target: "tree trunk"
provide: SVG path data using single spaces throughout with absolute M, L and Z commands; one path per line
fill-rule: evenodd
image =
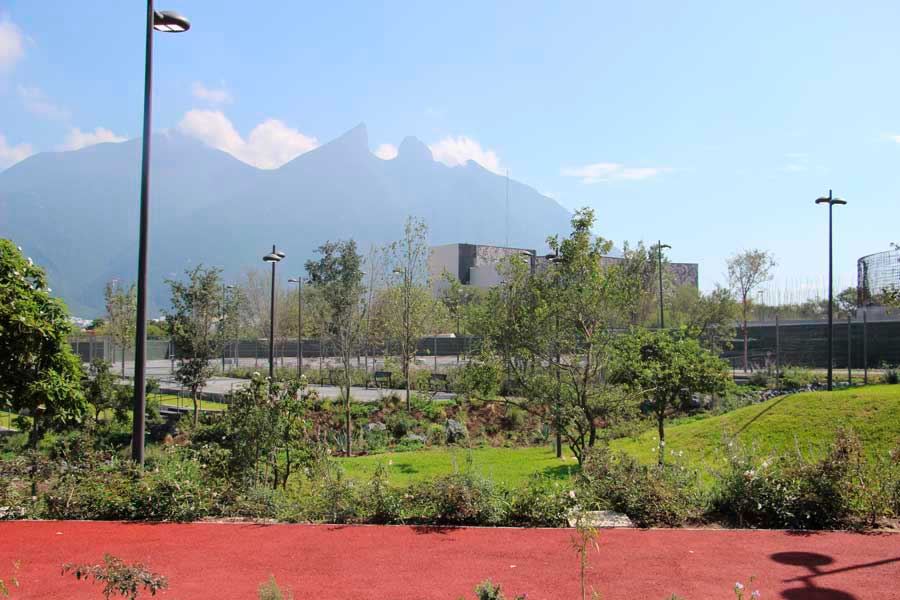
M 665 448 L 664 417 L 664 412 L 657 412 L 657 418 L 659 441 L 659 445 L 658 464 L 661 468 L 664 462 Z
M 346 419 L 346 454 L 349 458 L 352 449 L 351 444 L 352 439 L 351 437 L 352 431 L 351 410 L 350 387 L 348 378 L 348 382 L 345 387 L 345 397 Z
M 411 376 L 408 355 L 408 351 L 404 358 L 404 366 L 405 388 L 405 392 L 406 408 L 407 412 L 411 412 L 410 389 L 410 382 Z
M 199 412 L 198 393 L 196 387 L 192 387 L 191 390 L 193 405 L 193 423 L 195 426 L 198 424 L 199 416 Z

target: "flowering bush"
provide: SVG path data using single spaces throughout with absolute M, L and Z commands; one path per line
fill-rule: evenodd
M 507 522 L 512 525 L 542 527 L 556 527 L 565 525 L 567 516 L 575 503 L 575 494 L 559 482 L 540 475 L 534 475 L 526 483 L 512 493 L 510 501 Z

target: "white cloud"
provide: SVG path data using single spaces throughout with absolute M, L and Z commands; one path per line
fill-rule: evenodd
M 34 86 L 29 86 L 19 85 L 17 89 L 18 94 L 25 108 L 33 114 L 51 119 L 64 120 L 69 118 L 70 113 L 67 109 L 57 106 L 48 99 L 42 90 Z
M 477 163 L 486 169 L 498 174 L 502 171 L 499 159 L 493 150 L 486 150 L 476 141 L 466 136 L 459 136 L 455 138 L 448 136 L 442 140 L 429 146 L 435 160 L 442 162 L 449 166 L 462 165 L 471 160 Z
M 89 131 L 83 132 L 78 128 L 74 128 L 70 129 L 64 143 L 57 147 L 60 150 L 77 150 L 89 146 L 101 143 L 118 143 L 126 141 L 125 137 L 118 136 L 111 131 L 102 127 L 97 127 L 93 132 Z
M 397 157 L 398 153 L 398 148 L 394 145 L 385 143 L 378 146 L 375 152 L 376 156 L 384 160 L 391 160 Z
M 0 16 L 0 71 L 9 70 L 24 56 L 25 42 L 25 38 L 17 26 L 6 16 Z
M 900 135 L 890 134 L 886 136 L 893 141 L 899 144 L 900 144 Z
M 219 89 L 211 88 L 206 87 L 202 82 L 194 82 L 192 88 L 192 95 L 196 98 L 206 101 L 212 104 L 217 104 L 228 103 L 232 101 L 231 94 L 223 87 Z
M 792 163 L 778 169 L 783 172 L 792 173 L 802 172 L 807 170 L 807 166 L 800 164 Z
M 23 143 L 16 145 L 12 145 L 8 143 L 4 135 L 0 133 L 0 169 L 4 169 L 26 158 L 34 153 L 32 145 Z
M 276 169 L 297 156 L 315 148 L 319 145 L 318 140 L 289 127 L 279 120 L 269 119 L 259 124 L 251 131 L 246 140 L 242 138 L 228 118 L 220 111 L 214 110 L 194 109 L 187 112 L 177 127 L 180 131 L 203 142 L 212 147 L 227 152 L 239 160 L 262 169 Z
M 561 175 L 571 177 L 579 177 L 585 185 L 616 180 L 642 180 L 673 171 L 671 167 L 627 167 L 618 163 L 595 163 L 579 167 L 561 167 Z

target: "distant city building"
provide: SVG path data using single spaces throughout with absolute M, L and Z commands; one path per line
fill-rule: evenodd
M 434 292 L 438 295 L 448 285 L 444 274 L 449 274 L 456 278 L 464 285 L 469 285 L 477 288 L 486 289 L 499 285 L 503 280 L 498 268 L 503 260 L 510 256 L 522 256 L 522 260 L 529 260 L 524 254 L 534 254 L 534 249 L 505 247 L 464 243 L 460 244 L 449 244 L 431 247 L 428 262 L 428 266 Z M 676 285 L 690 285 L 696 288 L 699 284 L 699 269 L 697 263 L 669 263 L 667 269 L 673 276 Z M 550 262 L 543 256 L 538 256 L 536 268 L 540 269 Z M 602 259 L 608 264 L 615 264 L 623 259 L 619 257 L 609 256 Z

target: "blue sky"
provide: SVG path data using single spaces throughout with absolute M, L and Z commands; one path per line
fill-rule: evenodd
M 774 300 L 825 286 L 826 276 L 827 211 L 812 201 L 832 188 L 850 204 L 836 209 L 835 267 L 838 285 L 855 283 L 855 259 L 900 241 L 900 77 L 899 3 L 781 2 L 746 4 L 711 2 L 588 2 L 324 3 L 175 0 L 157 7 L 178 9 L 194 22 L 187 35 L 156 35 L 154 129 L 178 129 L 268 169 L 365 121 L 373 150 L 385 156 L 409 134 L 431 145 L 436 157 L 451 164 L 470 158 L 548 194 L 570 209 L 589 205 L 598 212 L 598 233 L 618 242 L 662 239 L 673 246 L 672 260 L 700 262 L 701 288 L 724 281 L 725 259 L 738 249 L 759 248 L 773 252 L 779 264 L 770 292 Z M 0 0 L 0 169 L 28 154 L 139 136 L 143 70 L 143 10 L 141 1 Z M 258 3 L 259 14 L 243 10 Z

